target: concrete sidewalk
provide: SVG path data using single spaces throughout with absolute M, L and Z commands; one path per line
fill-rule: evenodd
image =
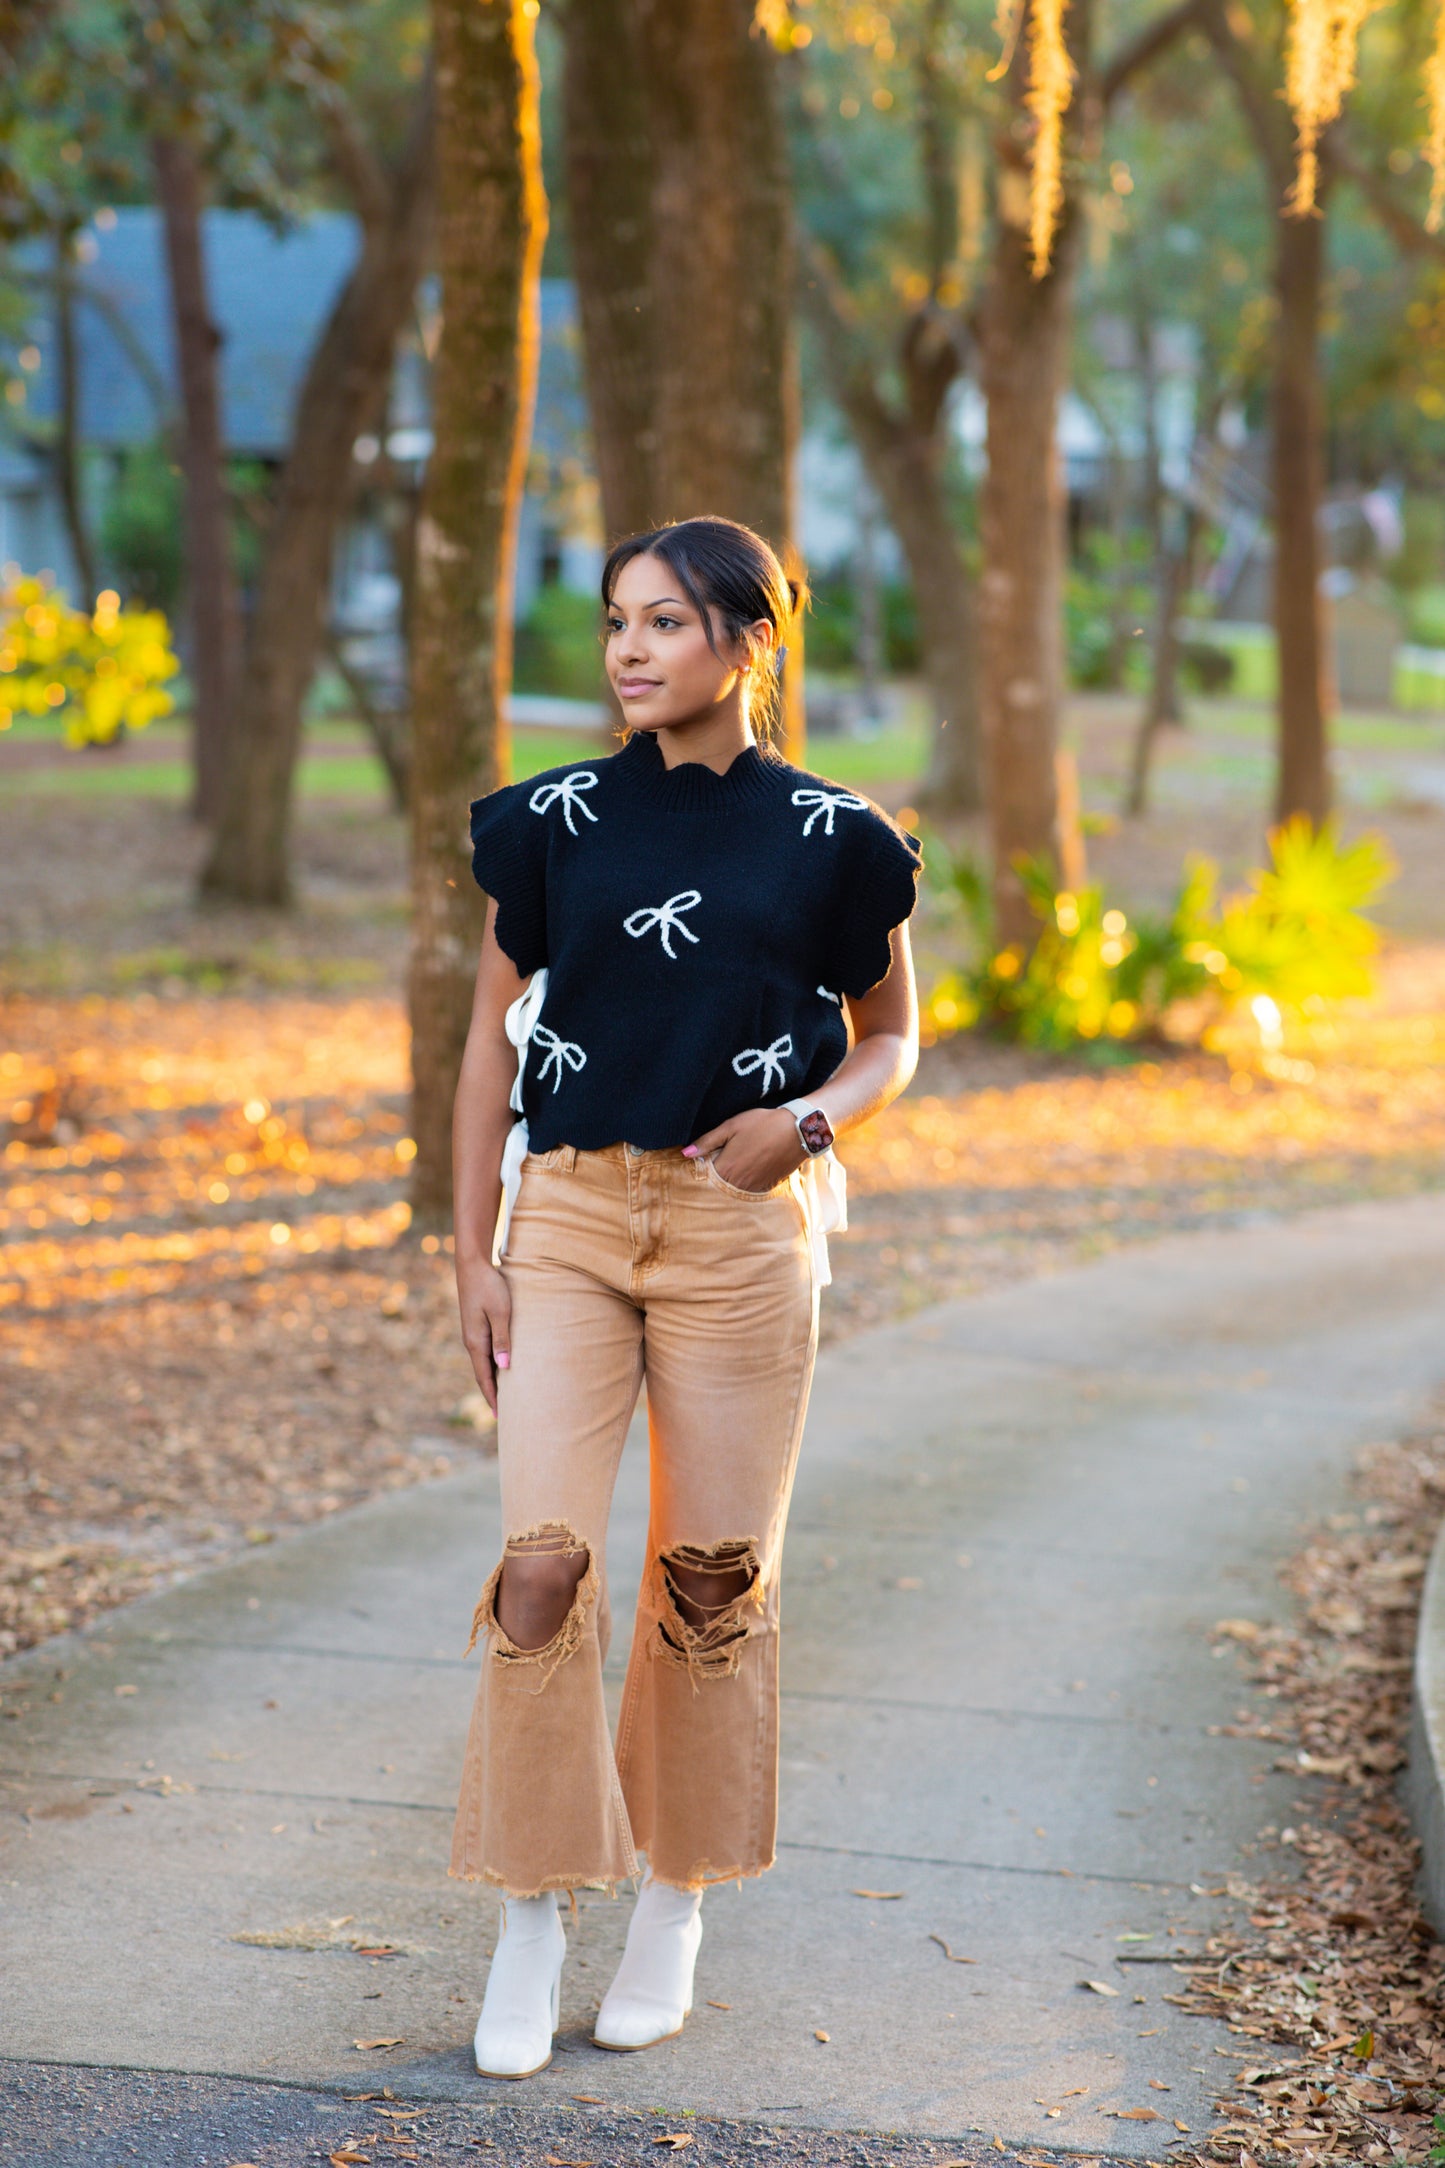
M 581 1897 L 554 2067 L 507 2104 L 572 2097 L 812 2126 L 965 2135 L 1158 2159 L 1179 2122 L 1205 2130 L 1229 2035 L 1172 2010 L 1169 1966 L 1119 1963 L 1189 1945 L 1219 1917 L 1261 1825 L 1288 1823 L 1301 1791 L 1260 1743 L 1209 1735 L 1242 1701 L 1233 1660 L 1213 1661 L 1206 1631 L 1218 1617 L 1278 1615 L 1276 1571 L 1308 1519 L 1333 1507 L 1354 1448 L 1401 1425 L 1445 1375 L 1445 1202 L 1428 1198 L 1171 1241 L 944 1308 L 844 1344 L 820 1364 L 788 1550 L 782 1848 L 772 1877 L 708 1897 L 697 2012 L 680 2040 L 642 2057 L 605 2056 L 588 2045 L 590 2017 L 621 1943 L 626 1906 Z M 500 1545 L 495 1469 L 375 1502 L 7 1666 L 32 1692 L 0 1743 L 0 1925 L 7 1957 L 0 2054 L 37 2060 L 232 2074 L 348 2088 L 387 2082 L 414 2099 L 497 2097 L 471 2072 L 468 2049 L 495 1912 L 490 1896 L 444 1877 L 451 1804 L 475 1671 L 458 1660 L 477 1587 Z M 612 1563 L 619 1620 L 628 1617 L 644 1527 L 645 1463 L 633 1439 L 618 1500 Z

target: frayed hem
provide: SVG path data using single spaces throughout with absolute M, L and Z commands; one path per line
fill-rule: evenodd
M 521 1888 L 512 1885 L 504 1877 L 489 1869 L 469 1870 L 448 1866 L 448 1878 L 493 1889 L 504 1897 L 523 1900 L 551 1893 L 571 1895 L 575 1890 L 591 1890 L 615 1898 L 624 1885 L 635 1884 L 638 1878 L 635 1872 L 616 1875 L 564 1875 L 548 1877 L 533 1887 Z
M 682 1879 L 657 1871 L 649 1860 L 645 1878 L 684 1893 L 694 1894 L 731 1883 L 741 1884 L 744 1880 L 760 1878 L 771 1871 L 776 1862 L 775 1856 L 760 1864 L 749 1866 L 736 1866 L 721 1870 L 706 1868 L 690 1879 Z

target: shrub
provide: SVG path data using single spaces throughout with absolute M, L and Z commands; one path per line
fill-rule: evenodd
M 1093 884 L 1076 893 L 1059 890 L 1050 866 L 1022 859 L 1018 866 L 1041 931 L 1031 951 L 995 944 L 989 886 L 975 860 L 934 847 L 932 862 L 943 866 L 943 884 L 969 931 L 973 955 L 932 990 L 927 1014 L 940 1033 L 985 1023 L 1031 1045 L 1061 1052 L 1082 1043 L 1123 1043 L 1162 1035 L 1165 1016 L 1179 1001 L 1207 995 L 1216 1014 L 1250 1000 L 1264 1023 L 1283 1009 L 1300 1009 L 1368 991 L 1378 932 L 1362 910 L 1394 871 L 1384 842 L 1371 835 L 1345 847 L 1333 822 L 1316 831 L 1302 816 L 1271 832 L 1269 867 L 1252 874 L 1247 890 L 1218 902 L 1216 867 L 1203 857 L 1190 860 L 1170 913 L 1129 919 Z
M 515 628 L 514 683 L 517 690 L 592 701 L 600 700 L 604 692 L 600 605 L 595 595 L 553 584 L 539 590 L 524 620 Z
M 101 520 L 102 550 L 127 598 L 154 610 L 175 611 L 184 578 L 182 483 L 178 473 L 164 446 L 150 443 L 125 453 Z
M 122 730 L 140 728 L 171 711 L 174 703 L 164 684 L 179 668 L 163 613 L 122 608 L 114 590 L 101 593 L 92 614 L 70 608 L 65 596 L 33 578 L 21 578 L 0 590 L 0 731 L 9 728 L 17 712 L 39 718 L 53 716 L 63 721 L 72 745 L 111 744 Z

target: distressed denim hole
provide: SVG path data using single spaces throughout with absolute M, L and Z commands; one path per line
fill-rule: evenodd
M 658 1557 L 659 1646 L 664 1659 L 687 1669 L 695 1685 L 703 1678 L 737 1675 L 749 1629 L 749 1614 L 762 1608 L 764 1596 L 760 1562 L 755 1539 L 732 1539 L 709 1546 L 678 1545 L 663 1552 Z
M 560 1666 L 581 1645 L 589 1607 L 596 1602 L 597 1573 L 588 1547 L 567 1524 L 548 1522 L 507 1539 L 502 1558 L 485 1585 L 475 1611 L 467 1653 L 482 1634 L 486 1634 L 489 1659 L 510 1668 L 535 1667 L 539 1675 L 536 1692 L 542 1691 Z M 505 1603 L 513 1623 L 526 1633 L 526 1644 L 511 1638 L 498 1613 L 499 1599 Z

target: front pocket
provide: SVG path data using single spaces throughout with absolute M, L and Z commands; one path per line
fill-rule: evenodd
M 708 1182 L 725 1196 L 753 1204 L 764 1202 L 788 1194 L 790 1187 L 790 1178 L 786 1178 L 772 1189 L 760 1192 L 745 1190 L 730 1183 L 717 1171 L 710 1158 L 700 1158 L 699 1163 Z

